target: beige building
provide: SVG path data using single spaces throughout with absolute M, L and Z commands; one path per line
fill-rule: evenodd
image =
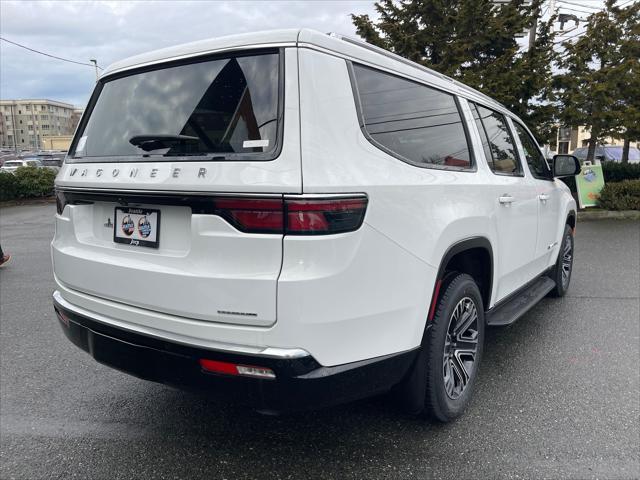
M 58 136 L 42 136 L 42 144 L 40 148 L 43 150 L 53 150 L 68 151 L 73 137 L 72 135 L 60 135 Z
M 568 127 L 559 127 L 557 131 L 557 153 L 572 153 L 576 148 L 588 146 L 588 142 L 590 138 L 590 133 L 585 126 L 580 126 L 576 128 Z M 611 137 L 607 137 L 601 143 L 605 145 L 619 146 L 623 146 L 624 140 Z M 630 145 L 640 148 L 640 142 L 631 142 Z
M 73 105 L 57 101 L 42 99 L 26 99 L 22 100 L 0 100 L 0 114 L 2 118 L 2 125 L 0 133 L 0 147 L 5 148 L 14 148 L 20 150 L 45 149 L 43 137 L 67 136 L 73 134 L 79 117 L 73 113 L 77 110 Z

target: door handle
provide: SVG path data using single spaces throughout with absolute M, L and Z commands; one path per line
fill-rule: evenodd
M 547 194 L 541 194 L 537 196 L 541 202 L 545 202 L 551 197 Z
M 503 194 L 503 195 L 499 197 L 499 203 L 504 205 L 505 204 L 510 204 L 515 201 L 514 197 L 508 194 Z

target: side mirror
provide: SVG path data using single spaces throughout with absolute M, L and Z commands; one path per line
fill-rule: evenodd
M 553 176 L 557 178 L 562 177 L 573 176 L 578 175 L 581 171 L 581 166 L 579 161 L 576 156 L 564 154 L 560 154 L 553 157 Z

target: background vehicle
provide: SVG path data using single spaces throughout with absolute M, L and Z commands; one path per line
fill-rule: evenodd
M 601 146 L 596 147 L 595 158 L 601 161 L 606 161 L 621 162 L 622 158 L 622 153 L 623 147 L 619 146 Z M 640 150 L 635 147 L 629 147 L 629 163 L 640 163 Z M 582 162 L 586 160 L 588 153 L 588 147 L 580 147 L 572 153 Z
M 42 163 L 44 167 L 48 168 L 56 172 L 58 172 L 63 163 L 65 154 L 53 153 L 40 153 L 35 157 L 31 157 L 38 160 Z
M 565 295 L 571 276 L 576 205 L 566 186 L 553 177 L 577 174 L 580 166 L 574 156 L 556 155 L 552 173 L 533 136 L 519 119 L 488 97 L 432 71 L 367 44 L 308 30 L 283 30 L 209 40 L 134 57 L 109 67 L 96 87 L 56 182 L 58 207 L 52 253 L 56 283 L 53 303 L 66 336 L 101 362 L 150 380 L 240 392 L 239 397 L 263 411 L 297 410 L 330 405 L 396 389 L 411 412 L 426 411 L 443 422 L 459 416 L 468 404 L 482 353 L 485 325 L 511 324 L 546 294 Z
M 16 170 L 21 167 L 25 167 L 27 166 L 41 168 L 45 168 L 41 161 L 37 159 L 33 158 L 26 158 L 19 160 L 6 160 L 1 168 L 0 166 L 0 170 L 13 173 Z

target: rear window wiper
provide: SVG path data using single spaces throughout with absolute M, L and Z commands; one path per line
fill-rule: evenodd
M 129 139 L 129 143 L 140 148 L 145 151 L 150 151 L 173 147 L 177 144 L 185 144 L 188 142 L 200 142 L 198 137 L 183 135 L 149 134 L 151 135 L 140 135 L 134 136 Z

